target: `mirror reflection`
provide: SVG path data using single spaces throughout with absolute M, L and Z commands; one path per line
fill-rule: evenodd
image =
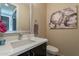
M 0 12 L 1 20 L 4 21 L 7 27 L 7 32 L 20 31 L 29 31 L 30 30 L 29 27 L 30 29 L 29 24 L 30 11 L 29 4 L 25 4 L 19 3 L 21 4 L 16 3 L 18 4 L 4 3 L 0 3 Z
M 0 11 L 1 16 L 1 20 L 5 22 L 7 29 L 7 31 L 16 31 L 16 6 L 13 5 L 8 3 L 1 3 L 0 5 L 1 13 Z

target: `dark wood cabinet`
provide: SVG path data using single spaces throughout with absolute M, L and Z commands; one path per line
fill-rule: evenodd
M 47 43 L 44 43 L 30 50 L 23 53 L 17 56 L 46 56 L 46 51 Z

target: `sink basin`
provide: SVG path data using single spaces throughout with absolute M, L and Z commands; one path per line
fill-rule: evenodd
M 12 47 L 14 48 L 21 47 L 21 46 L 30 44 L 35 42 L 35 41 L 27 39 L 28 40 L 21 40 L 13 42 L 11 42 Z

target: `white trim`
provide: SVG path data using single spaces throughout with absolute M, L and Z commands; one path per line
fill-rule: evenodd
M 32 13 L 33 13 L 32 9 L 33 11 L 32 7 L 32 3 L 29 4 L 30 10 L 30 16 L 29 14 L 30 18 L 29 24 L 30 26 L 30 33 L 33 33 L 33 24 Z

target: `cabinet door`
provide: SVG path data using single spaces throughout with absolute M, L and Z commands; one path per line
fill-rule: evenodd
M 30 51 L 26 51 L 28 52 L 25 52 L 17 56 L 30 56 Z
M 34 56 L 46 56 L 46 49 L 47 43 L 45 43 L 39 46 L 37 46 L 37 47 L 32 49 L 31 52 Z

